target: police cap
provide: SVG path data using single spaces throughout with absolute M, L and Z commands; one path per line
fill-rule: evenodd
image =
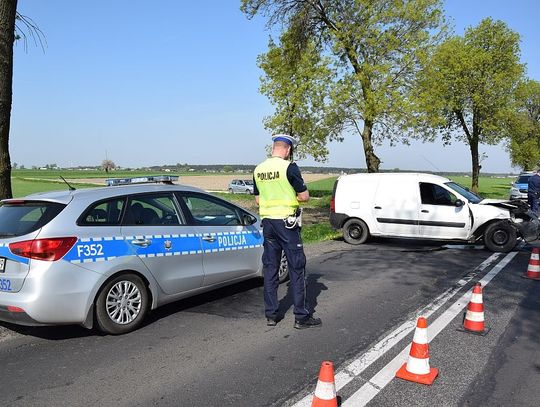
M 291 136 L 287 134 L 277 134 L 272 136 L 272 141 L 274 142 L 278 141 L 282 141 L 288 144 L 292 147 L 294 147 L 297 143 L 295 139 Z

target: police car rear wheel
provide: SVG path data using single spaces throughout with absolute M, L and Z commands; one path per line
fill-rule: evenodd
M 282 252 L 279 269 L 278 272 L 278 278 L 280 283 L 286 282 L 289 279 L 288 266 L 287 260 L 284 252 Z
M 123 274 L 112 279 L 103 287 L 96 301 L 96 316 L 97 324 L 100 330 L 106 333 L 113 334 L 121 334 L 129 332 L 137 328 L 142 322 L 148 310 L 149 303 L 148 298 L 148 293 L 145 285 L 141 278 L 133 274 Z
M 489 225 L 486 229 L 484 235 L 484 245 L 490 250 L 496 252 L 503 252 L 505 253 L 511 251 L 517 243 L 517 238 L 516 229 L 506 222 L 496 222 Z
M 354 218 L 346 221 L 342 228 L 343 232 L 344 239 L 347 243 L 351 244 L 356 245 L 362 244 L 366 242 L 369 236 L 369 231 L 368 227 L 365 222 L 359 219 Z

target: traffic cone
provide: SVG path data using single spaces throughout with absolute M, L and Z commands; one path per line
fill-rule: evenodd
M 429 348 L 427 334 L 427 321 L 423 316 L 418 319 L 407 363 L 403 364 L 401 368 L 397 371 L 395 376 L 402 379 L 422 384 L 431 385 L 434 381 L 438 374 L 438 368 L 430 368 L 429 363 Z
M 467 307 L 467 310 L 464 316 L 463 325 L 461 331 L 477 334 L 483 336 L 487 334 L 490 329 L 485 326 L 484 319 L 484 309 L 482 295 L 482 287 L 480 283 L 476 283 L 473 289 L 471 299 Z
M 540 280 L 540 248 L 533 248 L 529 262 L 526 274 L 521 277 L 536 280 Z
M 321 365 L 318 381 L 312 403 L 312 407 L 337 407 L 337 401 L 334 377 L 333 363 L 330 361 L 323 361 Z

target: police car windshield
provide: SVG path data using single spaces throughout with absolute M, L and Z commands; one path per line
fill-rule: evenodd
M 530 175 L 520 175 L 516 183 L 519 184 L 528 184 L 530 177 Z
M 465 198 L 471 203 L 478 203 L 484 199 L 480 197 L 459 184 L 453 182 L 449 182 L 444 184 L 461 195 Z
M 0 237 L 20 236 L 34 231 L 42 227 L 49 222 L 61 212 L 65 205 L 57 203 L 47 202 L 25 201 L 5 202 L 0 205 Z

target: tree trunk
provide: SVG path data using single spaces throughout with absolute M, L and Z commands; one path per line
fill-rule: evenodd
M 372 173 L 379 172 L 379 167 L 381 162 L 377 155 L 374 152 L 372 141 L 372 134 L 373 122 L 370 120 L 365 120 L 364 124 L 364 128 L 362 134 L 362 139 L 368 173 Z
M 11 177 L 11 164 L 9 150 L 10 119 L 12 103 L 13 54 L 13 47 L 15 39 L 15 24 L 17 4 L 17 0 L 0 0 L 0 199 L 8 198 L 12 198 Z
M 469 142 L 470 149 L 471 153 L 472 165 L 472 178 L 471 189 L 473 193 L 478 193 L 478 186 L 479 174 L 480 170 L 478 146 L 479 142 L 478 141 L 479 139 L 477 135 L 473 134 L 473 136 Z

